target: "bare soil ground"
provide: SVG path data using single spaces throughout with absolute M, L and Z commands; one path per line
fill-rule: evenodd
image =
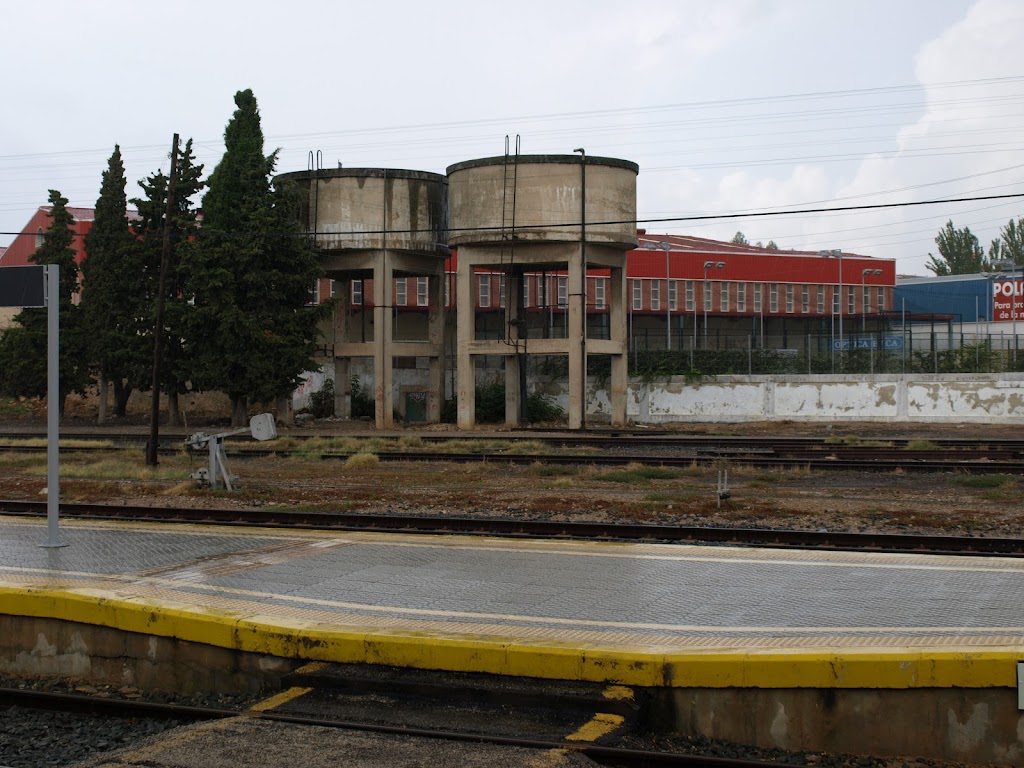
M 761 470 L 735 462 L 729 465 L 730 498 L 719 504 L 716 494 L 717 467 L 695 467 L 652 473 L 642 460 L 624 471 L 589 466 L 568 468 L 546 464 L 542 453 L 532 465 L 460 464 L 449 462 L 377 462 L 369 453 L 415 446 L 423 432 L 456 431 L 451 425 L 412 426 L 378 434 L 367 422 L 316 421 L 299 428 L 281 428 L 280 443 L 292 436 L 318 434 L 365 453 L 347 461 L 319 459 L 325 445 L 311 447 L 301 456 L 230 460 L 230 469 L 238 475 L 243 490 L 233 494 L 196 489 L 189 479 L 192 470 L 205 464 L 205 455 L 164 457 L 156 471 L 144 467 L 142 445 L 148 432 L 144 407 L 131 409 L 128 417 L 97 428 L 93 402 L 72 403 L 62 426 L 62 434 L 88 432 L 100 439 L 106 431 L 137 430 L 140 444 L 130 449 L 97 455 L 61 454 L 62 498 L 71 501 L 202 507 L 263 506 L 379 513 L 638 522 L 861 531 L 918 532 L 1019 537 L 1024 529 L 1024 503 L 1019 475 L 950 473 L 923 474 Z M 771 423 L 647 425 L 636 428 L 710 435 L 805 435 L 868 439 L 962 437 L 1017 438 L 1021 429 L 1013 425 L 937 425 L 902 423 Z M 45 458 L 37 454 L 0 457 L 0 499 L 41 499 L 45 488 Z M 225 423 L 224 402 L 186 404 L 189 429 L 209 429 Z M 0 431 L 44 427 L 45 407 L 33 402 L 16 413 L 0 412 Z M 468 440 L 486 441 L 492 453 L 507 433 L 483 428 L 460 435 Z M 372 439 L 353 444 L 355 434 L 375 433 Z

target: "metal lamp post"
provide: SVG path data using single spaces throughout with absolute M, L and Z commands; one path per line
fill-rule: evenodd
M 707 347 L 708 325 L 708 270 L 714 268 L 721 269 L 726 266 L 725 262 L 721 262 L 706 261 L 703 266 L 704 270 L 703 293 L 702 298 L 704 306 L 704 332 L 705 350 Z
M 866 280 L 866 276 L 879 276 L 883 273 L 881 269 L 870 269 L 862 269 L 862 326 L 863 326 L 862 330 L 866 333 L 866 318 L 868 307 L 868 301 L 865 300 Z
M 649 242 L 645 243 L 645 249 L 652 250 L 664 250 L 665 256 L 666 290 L 665 294 L 666 312 L 666 350 L 671 351 L 671 309 L 669 296 L 670 294 L 670 258 L 671 244 L 665 241 L 660 241 L 657 243 Z
M 834 258 L 838 260 L 838 290 L 839 294 L 838 309 L 838 321 L 839 341 L 840 361 L 842 361 L 843 339 L 843 303 L 844 299 L 843 294 L 842 257 L 842 251 L 838 249 L 819 251 L 819 256 L 826 258 Z M 837 302 L 833 302 L 834 307 Z

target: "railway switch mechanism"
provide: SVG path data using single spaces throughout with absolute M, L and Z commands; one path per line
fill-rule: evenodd
M 272 413 L 263 413 L 252 417 L 247 427 L 211 435 L 201 432 L 197 432 L 186 439 L 185 443 L 189 449 L 198 449 L 209 448 L 209 466 L 201 468 L 191 474 L 199 487 L 214 490 L 238 491 L 238 478 L 228 470 L 223 440 L 228 437 L 248 433 L 257 441 L 266 441 L 275 439 L 277 435 L 275 419 Z

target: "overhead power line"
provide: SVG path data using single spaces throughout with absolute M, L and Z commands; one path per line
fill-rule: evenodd
M 681 222 L 754 218 L 821 213 L 829 213 L 912 207 L 967 202 L 1024 198 L 1024 192 L 1008 194 L 889 203 L 797 209 L 781 211 L 766 210 L 683 216 L 594 221 L 588 220 L 587 225 L 598 226 Z M 328 234 L 336 236 L 386 234 L 415 234 L 424 230 L 403 229 L 371 230 L 360 229 L 347 232 L 334 231 Z M 516 225 L 515 230 L 526 230 L 580 226 L 579 220 L 558 223 L 552 222 L 533 225 Z M 449 228 L 448 232 L 500 231 L 509 229 L 500 225 L 488 226 Z M 0 232 L 0 235 L 38 235 L 38 233 L 21 232 Z M 300 236 L 311 236 L 313 232 L 303 232 Z

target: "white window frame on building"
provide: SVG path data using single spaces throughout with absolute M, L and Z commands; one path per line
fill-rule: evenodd
M 606 305 L 606 278 L 600 277 L 595 280 L 595 292 L 594 296 L 595 306 L 596 309 L 604 309 Z
M 651 311 L 658 311 L 661 309 L 660 304 L 660 280 L 652 280 L 650 288 L 650 307 Z
M 483 274 L 478 276 L 478 306 L 482 308 L 488 308 L 491 306 L 490 285 L 490 274 Z
M 841 294 L 838 288 L 832 285 L 832 315 L 840 314 L 841 302 Z
M 523 297 L 523 306 L 526 308 L 531 306 L 530 299 L 531 292 L 530 291 L 530 287 L 533 279 L 532 276 L 526 275 L 522 279 Z
M 320 278 L 316 278 L 313 282 L 312 290 L 310 292 L 310 300 L 312 305 L 316 306 L 320 304 Z
M 729 283 L 724 281 L 721 283 L 720 298 L 720 305 L 719 312 L 728 312 L 730 303 L 729 300 Z
M 743 282 L 737 283 L 736 304 L 737 312 L 746 312 L 746 301 L 747 283 Z
M 886 311 L 885 302 L 885 287 L 877 287 L 877 310 L 880 314 Z
M 674 280 L 668 280 L 667 283 L 668 306 L 670 311 L 678 311 L 678 281 Z
M 824 315 L 825 294 L 824 287 L 821 285 L 816 285 L 816 310 L 819 315 Z
M 396 307 L 402 307 L 407 306 L 407 278 L 396 278 L 395 294 L 395 298 L 394 302 Z
M 854 286 L 847 286 L 847 314 L 856 314 L 855 303 L 855 290 Z
M 632 307 L 634 311 L 639 311 L 643 309 L 642 300 L 642 284 L 640 280 L 636 278 L 631 279 L 632 285 Z
M 795 286 L 792 284 L 786 284 L 786 312 L 791 314 L 795 312 Z
M 802 285 L 802 313 L 806 314 L 810 313 L 810 285 Z
M 777 314 L 779 310 L 778 289 L 778 284 L 770 284 L 769 291 L 769 312 L 772 313 Z
M 863 309 L 862 311 L 866 314 L 872 311 L 870 305 L 871 303 L 870 299 L 871 287 L 869 286 L 864 286 L 862 296 L 862 305 Z
M 708 312 L 713 310 L 713 290 L 711 281 L 705 280 L 702 287 L 703 295 L 703 311 Z
M 429 296 L 428 292 L 429 284 L 429 278 L 427 277 L 421 276 L 417 278 L 417 306 L 423 307 L 428 306 L 428 300 Z
M 695 285 L 693 280 L 687 280 L 685 283 L 685 310 L 688 312 L 695 312 Z
M 753 312 L 759 314 L 763 313 L 763 284 L 757 282 L 753 287 Z
M 330 287 L 330 298 L 334 298 L 336 294 L 336 283 L 335 279 L 330 279 L 329 283 Z
M 506 305 L 506 291 L 507 285 L 506 280 L 506 276 L 503 272 L 499 278 L 499 301 L 498 306 L 503 309 Z
M 568 307 L 568 276 L 559 275 L 557 279 L 557 301 L 559 307 Z
M 363 299 L 364 285 L 362 280 L 353 280 L 351 284 L 351 300 L 353 305 L 363 305 L 364 301 Z

